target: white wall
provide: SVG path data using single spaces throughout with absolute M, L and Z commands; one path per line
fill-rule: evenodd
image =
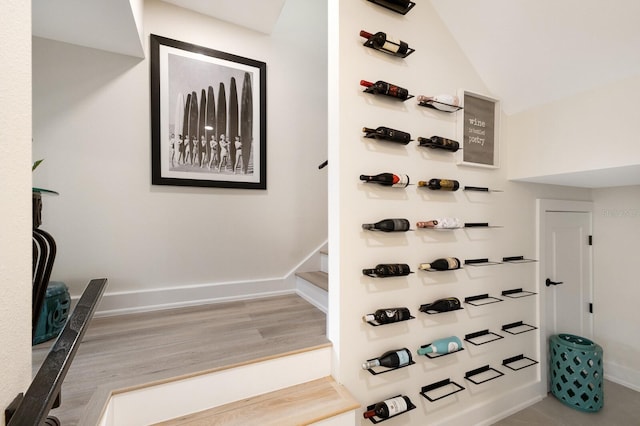
M 362 139 L 361 127 L 387 126 L 410 132 L 413 137 L 438 135 L 456 139 L 456 114 L 446 114 L 417 106 L 415 98 L 404 102 L 377 98 L 362 92 L 359 80 L 382 80 L 408 88 L 412 95 L 454 93 L 460 88 L 486 94 L 484 86 L 428 2 L 421 2 L 406 16 L 398 15 L 367 2 L 332 2 L 333 36 L 329 49 L 337 49 L 331 60 L 330 79 L 338 82 L 330 87 L 330 136 L 330 271 L 330 308 L 330 330 L 338 354 L 334 374 L 364 406 L 398 394 L 407 394 L 418 407 L 397 421 L 407 425 L 442 424 L 455 425 L 486 424 L 546 394 L 539 366 L 513 373 L 478 387 L 464 380 L 464 373 L 487 364 L 507 372 L 500 365 L 504 358 L 521 354 L 540 360 L 539 331 L 508 337 L 478 348 L 467 344 L 464 352 L 435 360 L 414 356 L 417 365 L 375 377 L 360 368 L 361 363 L 390 349 L 408 347 L 414 354 L 419 346 L 448 335 L 463 335 L 487 328 L 499 332 L 501 325 L 520 320 L 538 325 L 538 296 L 499 303 L 481 308 L 467 306 L 460 312 L 430 316 L 418 312 L 419 305 L 446 296 L 466 297 L 484 293 L 499 295 L 501 291 L 519 287 L 538 292 L 540 283 L 535 282 L 536 263 L 470 268 L 443 274 L 416 271 L 418 264 L 438 257 L 455 256 L 464 259 L 488 257 L 493 260 L 516 255 L 535 256 L 535 199 L 544 198 L 590 200 L 590 190 L 509 182 L 505 165 L 497 170 L 457 166 L 455 155 L 418 148 L 415 141 L 405 147 Z M 404 234 L 373 234 L 361 230 L 362 223 L 403 216 L 413 223 L 442 216 L 456 216 L 466 221 L 485 221 L 505 228 L 443 232 L 417 231 Z M 384 172 L 406 173 L 414 181 L 437 177 L 458 179 L 463 184 L 503 189 L 505 193 L 435 192 L 411 186 L 404 190 L 368 186 L 359 182 L 358 175 Z M 359 30 L 382 31 L 407 42 L 417 51 L 403 61 L 363 47 Z M 416 320 L 375 328 L 362 322 L 361 316 L 376 309 L 395 306 L 408 306 Z M 451 377 L 466 388 L 463 392 L 434 404 L 418 395 L 422 386 Z M 416 273 L 405 278 L 377 280 L 362 276 L 361 270 L 379 263 L 408 263 Z M 501 146 L 504 163 L 513 141 L 505 137 Z M 508 135 L 509 120 L 503 116 L 503 137 Z
M 20 0 L 10 0 L 3 4 L 0 16 L 0 37 L 3 41 L 0 51 L 0 170 L 0 193 L 2 200 L 0 207 L 0 298 L 0 341 L 2 345 L 0 356 L 0 423 L 4 424 L 4 409 L 19 393 L 25 391 L 31 378 L 31 242 L 28 237 L 31 227 L 31 89 L 31 3 Z
M 585 171 L 592 172 L 609 169 L 608 173 L 625 175 L 627 180 L 637 183 L 640 175 L 640 146 L 637 142 L 637 124 L 638 110 L 636 97 L 632 95 L 640 90 L 640 76 L 623 80 L 568 98 L 549 104 L 543 105 L 509 117 L 509 121 L 512 143 L 508 160 L 509 179 L 529 179 L 543 176 Z M 611 185 L 600 185 L 609 178 L 606 174 L 598 175 L 601 181 L 593 180 L 594 187 Z
M 593 190 L 594 213 L 594 340 L 604 348 L 604 374 L 610 379 L 640 391 L 640 332 L 638 328 L 640 321 L 640 313 L 637 307 L 637 301 L 640 297 L 636 268 L 638 260 L 638 243 L 640 239 L 640 186 L 623 187 Z
M 288 1 L 271 37 L 158 1 L 145 2 L 144 21 L 146 50 L 151 33 L 267 62 L 267 191 L 151 186 L 149 61 L 41 39 L 34 38 L 34 158 L 46 158 L 34 179 L 37 184 L 57 190 L 62 195 L 44 200 L 43 227 L 55 235 L 60 248 L 51 279 L 67 282 L 73 294 L 78 294 L 90 278 L 104 276 L 110 279 L 105 299 L 114 301 L 112 309 L 170 302 L 234 296 L 233 288 L 250 281 L 252 293 L 283 289 L 282 278 L 327 238 L 326 171 L 316 169 L 326 156 L 326 12 L 322 2 Z M 194 295 L 179 295 L 184 288 Z

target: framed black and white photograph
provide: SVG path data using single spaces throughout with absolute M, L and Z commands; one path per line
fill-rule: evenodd
M 266 63 L 152 34 L 150 38 L 151 66 L 152 172 L 152 185 L 198 186 L 255 189 L 266 189 Z
M 463 111 L 458 113 L 458 138 L 462 144 L 459 165 L 464 165 L 489 168 L 499 168 L 500 103 L 497 99 L 484 95 L 461 89 L 458 94 Z

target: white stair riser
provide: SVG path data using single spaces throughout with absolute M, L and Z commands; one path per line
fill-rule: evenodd
M 320 253 L 320 258 L 321 266 L 320 270 L 326 273 L 330 272 L 329 271 L 329 259 L 328 254 L 324 253 Z
M 328 311 L 328 296 L 327 292 L 304 279 L 300 277 L 296 277 L 296 291 L 298 295 L 319 309 L 326 314 Z

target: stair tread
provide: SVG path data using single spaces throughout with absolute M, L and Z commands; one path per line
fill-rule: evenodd
M 262 426 L 305 425 L 313 423 L 359 408 L 360 404 L 356 401 L 344 387 L 336 383 L 332 377 L 328 376 L 319 379 L 223 405 L 199 412 L 183 416 L 156 424 L 158 426 L 178 426 L 225 425 L 223 426 L 258 424 Z
M 299 272 L 295 275 L 302 278 L 320 288 L 328 292 L 328 273 L 321 271 L 313 271 L 309 272 Z

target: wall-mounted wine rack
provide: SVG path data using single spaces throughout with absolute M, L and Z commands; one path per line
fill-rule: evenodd
M 516 356 L 505 359 L 502 361 L 502 365 L 514 371 L 522 370 L 522 369 L 538 364 L 538 361 L 532 359 L 528 357 L 526 357 L 522 354 Z
M 499 298 L 491 296 L 488 294 L 482 294 L 478 295 L 472 296 L 465 298 L 464 303 L 474 306 L 482 306 L 495 303 L 501 302 L 504 300 Z
M 427 385 L 422 387 L 420 394 L 425 398 L 431 402 L 435 402 L 441 399 L 445 398 L 466 389 L 464 387 L 448 378 L 444 380 Z M 434 393 L 438 395 L 429 395 Z
M 485 366 L 472 370 L 465 372 L 465 379 L 476 385 L 479 385 L 498 378 L 505 375 L 501 372 L 493 368 L 489 365 L 485 365 Z
M 416 408 L 415 404 L 411 401 L 409 397 L 405 396 L 407 399 L 407 410 L 402 412 L 395 415 L 390 416 L 387 418 L 383 418 L 375 416 L 369 418 L 370 421 L 375 424 L 383 422 L 402 415 Z M 367 406 L 366 411 L 372 410 L 375 408 L 375 404 Z M 388 399 L 402 397 L 402 395 L 397 395 Z
M 502 331 L 513 335 L 517 335 L 538 329 L 537 327 L 529 324 L 527 324 L 522 321 L 519 321 L 507 324 L 502 326 Z
M 405 15 L 415 6 L 415 2 L 404 0 L 368 0 L 368 1 L 400 14 Z
M 475 346 L 479 346 L 505 338 L 502 336 L 494 333 L 487 329 L 468 334 L 466 334 L 464 340 L 471 344 Z

